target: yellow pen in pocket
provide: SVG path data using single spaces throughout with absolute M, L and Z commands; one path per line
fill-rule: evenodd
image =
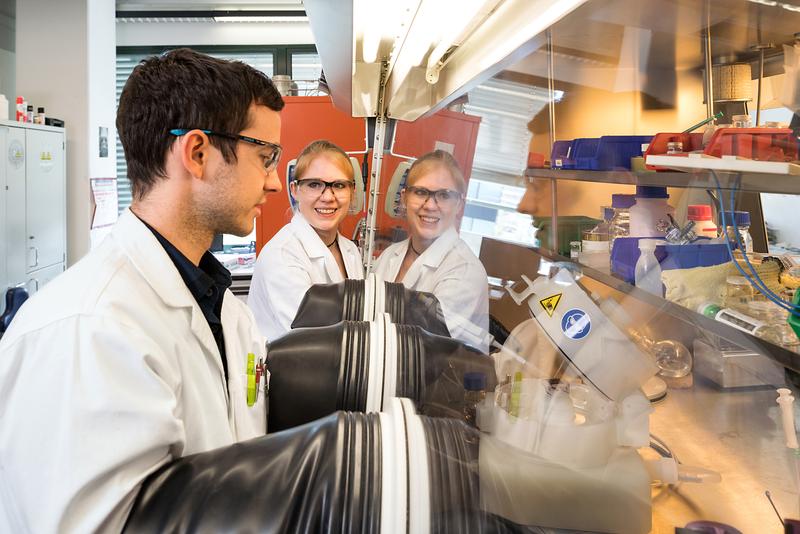
M 255 363 L 255 355 L 252 353 L 248 353 L 247 368 L 246 377 L 247 375 L 247 405 L 251 408 L 255 403 L 256 401 L 257 389 Z

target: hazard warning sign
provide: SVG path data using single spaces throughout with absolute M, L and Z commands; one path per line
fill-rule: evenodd
M 562 294 L 560 293 L 548 297 L 539 301 L 541 305 L 548 315 L 548 316 L 552 317 L 560 301 Z

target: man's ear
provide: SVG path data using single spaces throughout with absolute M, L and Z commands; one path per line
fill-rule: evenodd
M 210 141 L 207 134 L 199 130 L 192 130 L 178 139 L 178 148 L 182 164 L 192 177 L 198 178 L 202 178 L 208 164 L 209 157 Z

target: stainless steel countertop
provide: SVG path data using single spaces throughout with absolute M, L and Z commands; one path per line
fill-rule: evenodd
M 651 418 L 651 433 L 664 441 L 683 464 L 711 469 L 721 474 L 722 482 L 718 484 L 681 483 L 677 488 L 653 490 L 653 533 L 674 534 L 674 528 L 699 519 L 718 521 L 732 525 L 746 534 L 757 533 L 783 532 L 782 526 L 764 493 L 768 489 L 783 518 L 800 518 L 797 478 L 794 455 L 785 447 L 775 387 L 722 390 L 695 373 L 693 387 L 686 389 L 670 389 L 666 398 L 656 406 Z

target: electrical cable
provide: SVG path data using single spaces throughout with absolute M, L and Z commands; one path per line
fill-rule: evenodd
M 783 309 L 797 316 L 800 316 L 800 306 L 796 306 L 792 303 L 784 300 L 768 288 L 758 274 L 747 256 L 746 251 L 739 235 L 738 226 L 734 216 L 732 221 L 735 235 L 733 237 L 736 241 L 737 247 L 743 251 L 744 260 L 752 275 L 746 273 L 734 256 L 731 240 L 728 234 L 725 212 L 724 199 L 722 195 L 721 185 L 715 171 L 711 168 L 711 172 L 716 184 L 720 215 L 722 227 L 722 231 L 729 254 L 734 265 L 741 275 L 745 277 L 751 285 L 760 291 L 769 300 Z M 738 185 L 735 185 L 731 190 L 730 199 L 731 211 L 734 211 L 735 201 L 735 195 Z

